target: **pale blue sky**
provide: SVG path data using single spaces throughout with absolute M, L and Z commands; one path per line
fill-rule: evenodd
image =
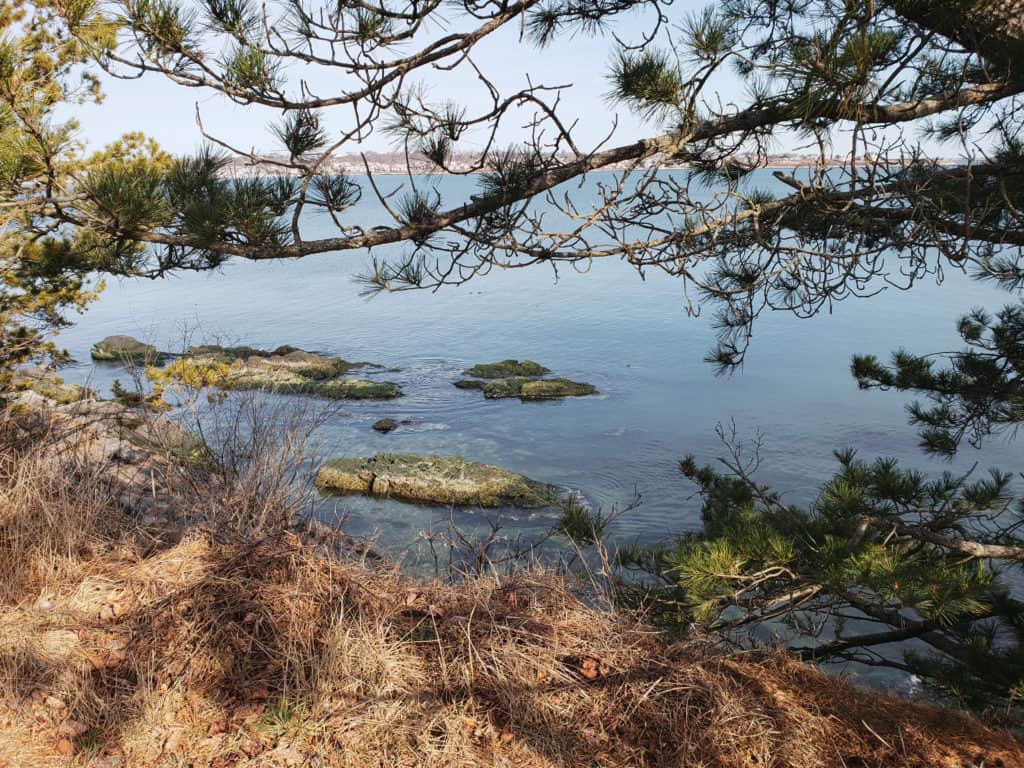
M 138 80 L 122 81 L 106 77 L 104 104 L 76 108 L 74 115 L 82 125 L 81 137 L 94 149 L 129 131 L 141 131 L 155 138 L 166 149 L 176 154 L 192 152 L 202 143 L 195 119 L 197 103 L 207 130 L 242 150 L 279 151 L 266 125 L 280 114 L 259 106 L 238 106 L 212 90 L 184 88 L 155 73 Z M 545 50 L 517 40 L 519 26 L 512 24 L 483 40 L 474 50 L 474 61 L 505 95 L 525 87 L 529 75 L 534 84 L 573 85 L 563 93 L 559 113 L 566 124 L 579 120 L 574 134 L 581 149 L 589 149 L 607 136 L 618 119 L 611 146 L 661 132 L 657 125 L 642 121 L 623 106 L 611 107 L 604 96 L 608 88 L 606 77 L 615 42 L 608 36 L 563 38 Z M 464 66 L 453 72 L 425 71 L 419 79 L 427 81 L 431 100 L 451 99 L 467 106 L 471 112 L 489 107 L 487 92 L 469 67 Z M 744 103 L 744 85 L 728 68 L 717 75 L 709 87 L 723 105 Z M 338 93 L 338 74 L 294 66 L 287 72 L 291 83 L 307 78 L 320 96 Z M 626 41 L 638 41 L 651 22 L 642 12 L 626 14 L 613 23 L 612 30 Z M 668 9 L 672 26 L 706 6 L 705 0 L 679 0 Z M 502 129 L 498 139 L 502 145 L 522 140 L 528 135 L 522 127 L 528 116 L 524 111 Z M 391 138 L 376 131 L 362 146 L 348 145 L 341 152 L 352 152 L 360 149 L 387 151 L 395 147 Z M 335 108 L 324 113 L 328 127 L 339 133 L 347 117 L 347 108 Z M 793 137 L 780 139 L 777 152 L 804 148 Z M 458 148 L 468 150 L 479 147 L 479 137 L 469 136 Z M 845 153 L 849 146 L 838 136 L 835 153 Z M 431 31 L 432 36 L 452 32 L 453 28 Z
M 104 84 L 106 99 L 102 105 L 77 108 L 74 114 L 82 126 L 82 137 L 94 148 L 130 131 L 138 129 L 157 139 L 167 149 L 178 154 L 194 150 L 201 142 L 194 117 L 197 103 L 208 131 L 245 149 L 276 150 L 276 145 L 266 126 L 278 113 L 261 107 L 236 105 L 213 91 L 180 87 L 153 73 L 139 80 L 121 81 L 106 77 Z M 583 146 L 590 147 L 607 136 L 617 116 L 619 123 L 613 143 L 624 143 L 659 131 L 656 125 L 645 124 L 623 107 L 611 109 L 603 97 L 609 87 L 605 78 L 613 49 L 612 38 L 575 36 L 543 49 L 517 41 L 518 25 L 510 25 L 482 41 L 474 51 L 474 61 L 506 93 L 525 87 L 528 74 L 538 84 L 574 86 L 563 94 L 560 113 L 569 121 L 580 119 L 576 134 Z M 425 72 L 432 99 L 450 98 L 478 110 L 489 104 L 484 89 L 467 66 L 454 73 Z M 639 14 L 627 14 L 613 25 L 616 32 L 628 39 L 637 37 L 647 24 Z M 703 0 L 682 0 L 670 9 L 675 21 L 704 6 Z M 721 78 L 717 86 L 726 100 L 741 98 L 742 92 L 731 77 Z M 311 81 L 322 95 L 337 91 L 337 85 L 332 89 L 329 74 L 319 72 Z M 511 142 L 524 136 L 519 118 L 502 131 L 502 142 Z M 393 146 L 390 138 L 377 133 L 362 147 L 366 149 L 387 150 Z M 290 81 L 310 77 L 309 69 L 294 67 L 289 71 Z M 326 114 L 328 121 L 346 119 L 339 108 Z

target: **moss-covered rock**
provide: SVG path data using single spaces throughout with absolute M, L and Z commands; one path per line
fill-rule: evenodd
M 31 391 L 62 405 L 89 399 L 95 399 L 95 393 L 83 386 L 72 384 L 67 384 L 62 377 L 49 370 L 41 368 L 29 368 L 18 372 L 11 381 L 12 389 L 16 391 Z
M 498 379 L 486 382 L 482 388 L 486 398 L 491 399 L 517 397 L 523 400 L 542 400 L 591 395 L 597 392 L 596 387 L 588 383 L 576 382 L 564 378 L 548 379 L 537 379 L 521 377 Z
M 104 362 L 117 362 L 127 364 L 149 365 L 158 363 L 166 359 L 167 355 L 157 350 L 155 346 L 141 342 L 133 337 L 125 335 L 114 335 L 105 338 L 93 346 L 90 353 L 93 360 Z
M 513 359 L 508 359 L 499 362 L 482 364 L 477 364 L 464 372 L 465 375 L 479 378 L 492 379 L 514 377 L 538 377 L 550 373 L 549 369 L 533 361 L 527 360 L 520 361 Z
M 484 507 L 509 506 L 535 508 L 556 505 L 559 500 L 557 488 L 538 482 L 503 468 L 470 461 L 458 456 L 447 457 L 381 453 L 372 457 L 342 458 L 327 462 L 318 471 L 316 483 L 321 490 L 344 493 L 359 493 L 411 501 L 460 506 L 479 506 Z
M 576 382 L 563 378 L 541 379 L 523 383 L 519 396 L 525 400 L 559 399 L 567 397 L 576 397 L 592 395 L 597 392 L 596 387 L 588 383 Z
M 395 419 L 389 418 L 383 418 L 373 423 L 372 428 L 373 430 L 386 434 L 396 429 L 399 425 Z
M 524 385 L 533 381 L 534 379 L 523 377 L 513 377 L 515 378 L 497 379 L 486 382 L 483 388 L 484 397 L 490 399 L 515 397 L 519 397 Z
M 544 378 L 550 370 L 530 360 L 519 361 L 510 359 L 494 363 L 476 365 L 463 373 L 476 378 L 462 379 L 454 382 L 454 386 L 461 389 L 478 389 L 483 391 L 485 398 L 492 399 L 517 397 L 523 400 L 544 400 L 591 395 L 597 392 L 596 387 L 588 383 L 576 382 L 563 378 Z
M 159 383 L 179 382 L 192 387 L 214 386 L 231 390 L 261 390 L 281 393 L 306 394 L 335 399 L 390 399 L 401 395 L 401 388 L 393 382 L 341 377 L 355 368 L 380 367 L 369 363 L 355 363 L 290 347 L 281 347 L 271 352 L 244 347 L 207 346 L 190 348 L 186 356 L 162 369 L 149 371 L 150 378 Z

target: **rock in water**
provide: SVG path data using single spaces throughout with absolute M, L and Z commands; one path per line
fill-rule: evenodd
M 371 427 L 375 430 L 386 434 L 394 430 L 399 426 L 398 422 L 391 418 L 382 418 L 374 423 Z
M 152 345 L 146 344 L 130 336 L 124 335 L 110 336 L 95 344 L 91 350 L 91 356 L 93 360 L 105 362 L 118 362 L 144 365 L 157 363 L 166 358 L 165 354 L 160 352 Z
M 523 400 L 535 400 L 558 399 L 591 395 L 596 393 L 596 388 L 591 384 L 571 381 L 563 378 L 551 379 L 516 378 L 490 380 L 484 385 L 483 390 L 485 398 L 491 399 L 517 397 Z
M 530 360 L 521 361 L 510 359 L 494 363 L 478 364 L 465 371 L 465 375 L 476 377 L 475 379 L 462 379 L 453 383 L 459 389 L 481 389 L 487 399 L 511 398 L 515 397 L 525 400 L 546 400 L 591 395 L 597 392 L 596 387 L 588 383 L 571 381 L 565 378 L 542 378 L 552 371 Z
M 519 396 L 525 400 L 558 399 L 566 397 L 575 397 L 591 395 L 597 392 L 596 387 L 588 383 L 576 382 L 561 378 L 554 379 L 541 379 L 527 382 L 522 385 Z
M 371 363 L 346 361 L 340 358 L 321 355 L 287 346 L 268 352 L 247 347 L 222 347 L 209 345 L 190 348 L 184 357 L 162 370 L 169 378 L 180 381 L 197 381 L 231 390 L 261 390 L 280 393 L 313 395 L 334 399 L 390 399 L 401 395 L 400 387 L 392 382 L 340 377 L 355 368 L 381 368 Z
M 458 456 L 444 457 L 379 453 L 373 457 L 341 458 L 326 462 L 317 473 L 316 485 L 323 490 L 346 493 L 359 493 L 411 501 L 460 506 L 496 507 L 505 505 L 526 508 L 536 508 L 555 505 L 559 502 L 558 491 L 554 486 L 541 483 L 503 468 L 470 461 Z
M 538 377 L 550 373 L 549 369 L 531 360 L 518 361 L 512 358 L 495 363 L 477 364 L 464 372 L 465 375 L 479 378 L 494 379 L 512 377 Z

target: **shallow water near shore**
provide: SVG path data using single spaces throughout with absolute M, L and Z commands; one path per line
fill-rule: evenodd
M 773 483 L 790 501 L 807 502 L 835 467 L 832 450 L 850 445 L 867 457 L 889 455 L 932 473 L 992 465 L 1019 470 L 1021 447 L 997 436 L 981 452 L 967 447 L 953 464 L 921 455 L 903 407 L 910 399 L 896 393 L 860 392 L 848 371 L 851 353 L 874 353 L 884 358 L 898 346 L 925 353 L 959 348 L 955 319 L 976 305 L 996 310 L 1013 297 L 953 273 L 939 286 L 931 278 L 906 293 L 895 290 L 835 305 L 833 313 L 803 320 L 776 313 L 762 316 L 743 371 L 721 378 L 702 359 L 713 340 L 709 314 L 688 318 L 679 281 L 650 272 L 643 281 L 630 266 L 614 261 L 593 264 L 585 274 L 563 268 L 557 278 L 547 267 L 498 272 L 437 293 L 410 292 L 365 299 L 351 277 L 366 270 L 371 258 L 361 251 L 276 263 L 233 262 L 217 273 L 182 275 L 159 281 L 111 281 L 102 296 L 59 340 L 77 362 L 64 369 L 65 379 L 107 391 L 115 378 L 127 379 L 120 366 L 90 363 L 89 346 L 109 334 L 127 333 L 168 350 L 181 350 L 186 342 L 219 341 L 271 348 L 283 344 L 402 369 L 376 376 L 401 383 L 405 395 L 394 401 L 339 403 L 317 435 L 323 457 L 365 455 L 380 451 L 449 454 L 506 467 L 577 492 L 606 511 L 639 496 L 642 503 L 615 523 L 614 534 L 621 542 L 662 540 L 675 532 L 700 528 L 699 503 L 678 471 L 678 460 L 689 452 L 708 462 L 724 452 L 715 434 L 716 424 L 735 425 L 741 438 L 763 433 L 759 479 Z M 551 512 L 451 510 L 348 496 L 321 500 L 317 513 L 327 521 L 347 513 L 347 532 L 377 536 L 380 546 L 394 553 L 417 544 L 420 532 L 453 518 L 461 525 L 483 524 L 499 515 L 508 535 L 535 535 L 551 528 Z M 512 357 L 537 360 L 560 376 L 597 385 L 600 395 L 554 402 L 491 400 L 451 385 L 469 365 Z M 446 176 L 435 181 L 451 202 L 472 192 L 473 179 Z M 388 222 L 369 196 L 355 209 L 367 227 Z M 386 416 L 411 422 L 384 436 L 372 430 L 373 421 Z M 310 220 L 310 229 L 330 233 L 329 221 Z M 768 189 L 775 183 L 767 172 L 752 183 Z

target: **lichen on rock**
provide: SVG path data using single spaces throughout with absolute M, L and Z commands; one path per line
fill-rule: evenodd
M 458 455 L 449 457 L 379 453 L 372 457 L 340 458 L 325 463 L 318 472 L 316 482 L 318 487 L 328 492 L 359 493 L 411 501 L 460 506 L 539 508 L 559 504 L 558 490 L 553 486 L 536 481 L 504 468 L 466 460 Z

